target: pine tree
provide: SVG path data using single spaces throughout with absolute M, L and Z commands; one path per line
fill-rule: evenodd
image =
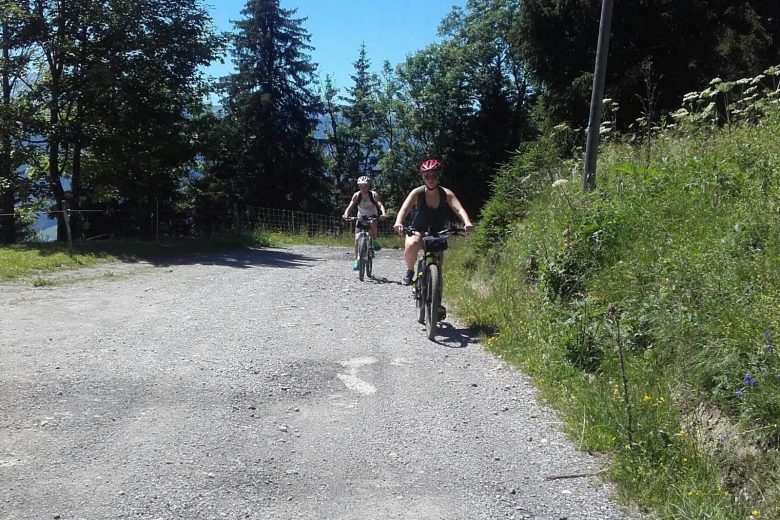
M 322 111 L 320 100 L 312 90 L 316 66 L 308 56 L 310 36 L 303 26 L 304 18 L 294 18 L 296 9 L 281 9 L 279 0 L 249 0 L 241 12 L 244 18 L 234 23 L 236 31 L 232 53 L 237 72 L 225 78 L 222 83 L 226 96 L 223 102 L 229 124 L 235 129 L 241 141 L 230 144 L 228 161 L 234 166 L 229 184 L 238 200 L 251 204 L 281 208 L 313 210 L 324 206 L 327 185 L 323 173 L 322 156 L 315 135 L 319 115 Z
M 349 129 L 351 141 L 350 166 L 350 180 L 355 182 L 359 176 L 373 176 L 380 154 L 377 107 L 377 91 L 379 82 L 377 76 L 370 72 L 371 63 L 367 56 L 365 44 L 362 44 L 359 53 L 359 57 L 353 64 L 355 72 L 351 77 L 354 85 L 347 90 L 348 95 L 341 99 L 346 103 L 344 113 Z

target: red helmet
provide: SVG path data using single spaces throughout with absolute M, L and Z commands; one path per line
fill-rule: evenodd
M 420 168 L 420 173 L 436 172 L 440 172 L 442 169 L 442 164 L 437 160 L 433 159 L 429 159 L 421 163 Z

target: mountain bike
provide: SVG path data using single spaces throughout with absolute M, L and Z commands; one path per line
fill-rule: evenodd
M 359 265 L 358 274 L 359 280 L 363 281 L 366 274 L 369 278 L 373 277 L 373 260 L 375 253 L 372 245 L 372 241 L 370 233 L 370 223 L 380 218 L 376 216 L 365 216 L 361 217 L 351 217 L 346 219 L 351 222 L 356 222 L 356 227 L 359 233 L 357 238 L 358 264 Z
M 451 226 L 444 230 L 436 232 L 423 231 L 410 227 L 405 227 L 404 232 L 408 235 L 415 233 L 422 233 L 423 249 L 423 256 L 417 261 L 415 274 L 413 280 L 414 295 L 418 312 L 418 323 L 425 324 L 428 339 L 433 340 L 438 330 L 438 322 L 446 318 L 446 309 L 441 306 L 443 287 L 442 271 L 444 256 L 444 251 L 448 249 L 448 240 L 449 236 L 465 234 L 465 229 Z

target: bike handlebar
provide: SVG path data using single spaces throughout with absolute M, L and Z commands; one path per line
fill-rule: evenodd
M 466 235 L 465 228 L 456 226 L 450 226 L 442 230 L 435 232 L 422 229 L 415 228 L 411 226 L 403 226 L 403 233 L 409 236 L 415 233 L 421 233 L 425 236 L 439 236 L 462 235 Z
M 352 217 L 348 217 L 344 219 L 345 221 L 352 222 L 360 220 L 368 222 L 373 222 L 371 221 L 379 220 L 382 216 L 380 215 L 378 216 L 372 216 Z

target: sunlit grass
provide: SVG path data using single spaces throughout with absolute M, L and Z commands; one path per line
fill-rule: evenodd
M 354 235 L 348 234 L 333 236 L 301 234 L 286 234 L 277 232 L 269 233 L 269 239 L 272 245 L 277 246 L 304 245 L 333 246 L 331 247 L 352 247 L 354 243 Z M 395 236 L 381 236 L 376 240 L 382 248 L 398 248 L 403 247 L 403 238 Z
M 524 216 L 496 230 L 502 213 L 493 213 L 492 231 L 477 236 L 504 237 L 502 243 L 476 251 L 472 246 L 449 252 L 446 287 L 463 321 L 482 330 L 488 348 L 532 377 L 543 399 L 561 412 L 567 432 L 581 449 L 610 454 L 610 474 L 625 499 L 654 510 L 661 518 L 694 519 L 767 518 L 780 518 L 780 466 L 776 452 L 780 419 L 780 355 L 775 347 L 780 330 L 780 157 L 780 121 L 777 114 L 764 119 L 760 127 L 734 127 L 691 135 L 664 134 L 641 149 L 618 143 L 605 147 L 600 156 L 597 191 L 583 194 L 578 178 L 557 187 L 544 186 L 527 201 Z M 541 178 L 557 167 L 559 178 L 569 175 L 563 167 L 550 164 Z M 509 180 L 528 174 L 508 171 Z
M 252 234 L 195 239 L 174 239 L 157 242 L 153 241 L 128 240 L 78 242 L 74 243 L 72 252 L 65 243 L 36 243 L 18 244 L 0 247 L 0 280 L 8 280 L 33 276 L 38 276 L 34 282 L 35 286 L 50 285 L 54 282 L 43 279 L 39 275 L 60 270 L 81 268 L 119 260 L 131 262 L 187 254 L 223 251 L 248 247 L 266 247 L 270 245 L 270 238 L 265 233 L 252 233 Z

